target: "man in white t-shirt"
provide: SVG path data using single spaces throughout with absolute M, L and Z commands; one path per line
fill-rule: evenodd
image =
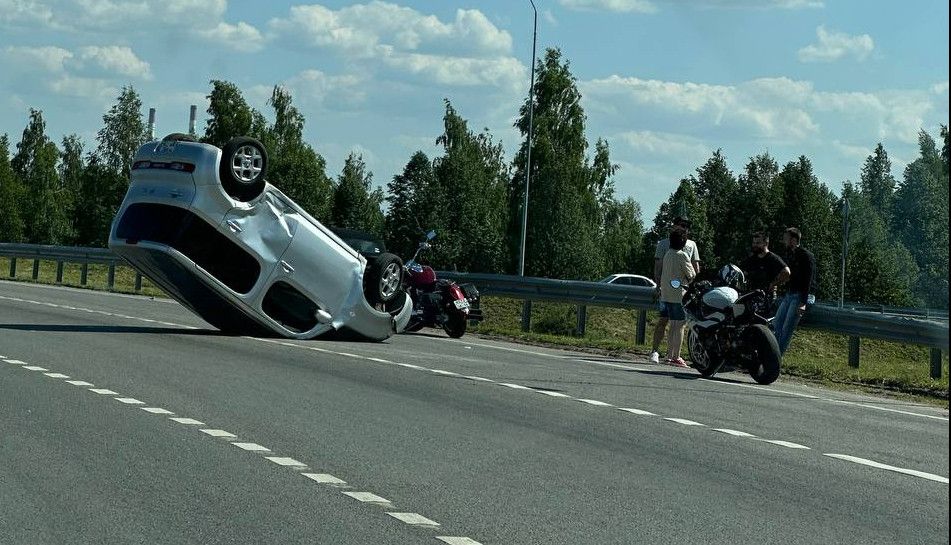
M 659 348 L 669 321 L 669 316 L 665 315 L 664 305 L 660 304 L 660 317 L 654 329 L 650 359 L 652 363 L 659 363 Z M 659 290 L 662 278 L 663 259 L 670 246 L 669 238 L 658 241 L 655 249 L 654 272 L 654 278 Z M 683 251 L 688 255 L 697 274 L 700 272 L 700 258 L 696 243 L 688 238 Z M 677 230 L 689 237 L 690 221 L 683 217 L 676 217 L 673 222 L 672 230 Z

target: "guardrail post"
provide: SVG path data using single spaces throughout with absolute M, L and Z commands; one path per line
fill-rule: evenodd
M 849 366 L 855 368 L 859 368 L 860 358 L 860 338 L 855 336 L 849 336 Z
M 61 261 L 57 261 L 56 283 L 61 284 L 63 279 L 64 267 L 64 262 L 60 260 Z
M 15 278 L 16 276 L 16 266 L 17 258 L 15 257 L 11 257 L 10 260 L 10 264 L 9 277 L 11 278 Z
M 141 291 L 142 287 L 142 276 L 141 274 L 137 272 L 135 276 L 135 291 L 137 292 Z
M 646 333 L 647 311 L 646 309 L 640 309 L 638 313 L 636 329 L 636 336 L 635 343 L 638 345 L 644 345 L 646 341 Z
M 108 284 L 108 288 L 110 291 L 114 289 L 115 281 L 115 274 L 116 266 L 115 262 L 111 262 L 109 265 L 107 282 Z
M 521 327 L 523 332 L 529 332 L 531 327 L 531 323 L 532 301 L 527 300 L 523 302 L 523 306 L 521 320 Z
M 80 282 L 81 286 L 86 286 L 88 277 L 88 262 L 83 262 L 81 268 L 81 277 Z
M 930 348 L 930 377 L 936 380 L 940 379 L 942 375 L 942 361 L 943 357 L 942 350 L 938 348 Z
M 578 305 L 576 312 L 577 317 L 576 332 L 575 330 L 576 336 L 584 336 L 586 331 L 587 309 L 586 305 Z
M 38 279 L 39 273 L 39 264 L 40 262 L 38 258 L 37 258 L 33 260 L 32 273 L 32 278 L 34 281 Z

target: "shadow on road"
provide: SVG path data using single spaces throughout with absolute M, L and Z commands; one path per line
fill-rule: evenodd
M 87 325 L 60 324 L 0 324 L 0 329 L 20 331 L 49 332 L 101 333 L 122 333 L 155 334 L 197 335 L 202 336 L 229 336 L 221 331 L 210 329 L 193 329 L 162 327 L 125 326 Z

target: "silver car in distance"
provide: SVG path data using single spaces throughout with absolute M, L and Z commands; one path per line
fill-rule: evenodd
M 402 262 L 391 253 L 368 258 L 356 251 L 266 180 L 267 153 L 260 141 L 245 137 L 232 138 L 223 148 L 196 142 L 190 135 L 174 134 L 140 147 L 133 161 L 130 185 L 112 225 L 108 247 L 179 302 L 222 331 L 236 334 L 273 335 L 306 340 L 336 330 L 363 338 L 381 341 L 404 329 L 412 311 L 412 301 L 402 287 Z

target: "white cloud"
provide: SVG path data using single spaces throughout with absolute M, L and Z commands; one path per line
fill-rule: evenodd
M 118 89 L 112 85 L 105 79 L 68 76 L 64 76 L 48 84 L 50 88 L 54 93 L 65 96 L 91 99 L 100 103 L 107 103 L 112 100 L 118 95 Z
M 827 30 L 824 26 L 819 26 L 816 31 L 819 43 L 809 45 L 800 49 L 798 53 L 799 60 L 803 62 L 831 62 L 849 56 L 861 61 L 865 60 L 874 48 L 874 43 L 871 37 L 867 34 L 852 36 L 845 33 Z
M 116 74 L 145 79 L 152 79 L 149 63 L 139 59 L 129 47 L 123 46 L 87 46 L 79 49 L 78 60 L 92 62 L 105 71 Z
M 0 26 L 23 24 L 27 26 L 39 23 L 47 26 L 53 18 L 53 12 L 50 7 L 34 0 L 0 0 Z
M 949 90 L 949 81 L 946 80 L 942 82 L 934 84 L 931 88 L 933 93 L 939 95 L 944 94 L 948 94 Z
M 856 145 L 844 143 L 837 139 L 832 142 L 835 149 L 843 156 L 850 159 L 860 161 L 864 161 L 868 156 L 872 154 L 872 150 L 866 146 Z
M 615 137 L 624 142 L 635 152 L 653 156 L 660 156 L 677 157 L 687 161 L 704 159 L 712 153 L 712 149 L 697 138 L 686 135 L 640 130 L 642 131 L 630 131 L 619 134 Z
M 551 10 L 542 10 L 542 16 L 543 20 L 551 26 L 555 27 L 559 26 L 559 22 L 555 15 L 553 14 Z
M 264 37 L 258 29 L 244 22 L 239 22 L 235 24 L 221 22 L 214 28 L 197 30 L 197 34 L 206 41 L 222 44 L 237 51 L 248 52 L 257 52 L 264 48 Z
M 73 57 L 73 53 L 63 48 L 51 46 L 37 47 L 24 47 L 8 46 L 3 51 L 5 57 L 11 60 L 15 63 L 26 67 L 33 66 L 39 66 L 48 71 L 53 72 L 62 72 L 67 61 Z
M 372 67 L 386 68 L 444 85 L 472 86 L 479 85 L 512 88 L 528 71 L 511 55 L 512 39 L 509 33 L 496 27 L 481 11 L 458 9 L 453 20 L 445 23 L 432 15 L 425 15 L 413 9 L 375 0 L 367 4 L 358 4 L 334 10 L 320 4 L 293 6 L 286 18 L 274 18 L 269 23 L 269 38 L 281 40 L 289 45 L 331 50 L 350 62 L 360 62 Z
M 824 2 L 821 0 L 687 0 L 695 5 L 699 8 L 710 9 L 716 8 L 735 9 L 786 9 L 791 10 L 824 8 Z M 680 0 L 680 3 L 684 3 L 684 0 Z
M 656 7 L 650 0 L 559 0 L 561 5 L 570 9 L 592 11 L 604 11 L 628 13 L 632 12 L 641 13 L 653 13 L 657 11 Z

